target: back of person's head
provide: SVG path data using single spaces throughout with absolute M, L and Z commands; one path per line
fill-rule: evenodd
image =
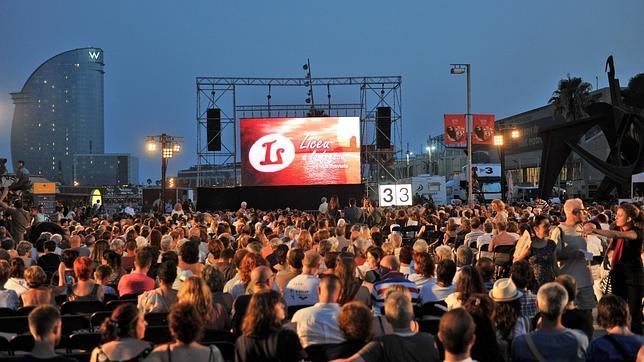
M 469 265 L 467 265 L 462 268 L 460 272 L 456 291 L 460 293 L 459 296 L 459 300 L 463 301 L 467 299 L 471 294 L 480 293 L 485 293 L 485 288 L 483 284 L 483 281 L 477 269 Z
M 9 277 L 10 273 L 10 263 L 5 260 L 0 260 L 0 285 L 4 285 L 7 281 Z
M 428 244 L 424 239 L 418 239 L 414 242 L 413 247 L 413 252 L 417 253 L 424 252 L 428 252 L 429 249 Z
M 172 285 L 177 277 L 177 269 L 176 264 L 170 261 L 167 261 L 160 264 L 157 269 L 157 280 L 161 283 L 167 285 Z
M 274 332 L 281 330 L 282 324 L 280 319 L 276 311 L 276 305 L 282 302 L 282 298 L 279 292 L 269 289 L 252 295 L 247 311 L 242 324 L 242 331 L 245 336 L 259 336 Z
M 79 255 L 79 253 L 77 250 L 67 249 L 62 251 L 61 261 L 65 264 L 65 267 L 70 269 L 74 267 L 73 266 L 74 262 Z
M 37 288 L 48 284 L 47 276 L 43 269 L 39 266 L 31 266 L 24 271 L 24 277 L 30 289 L 31 288 Z
M 442 260 L 447 260 L 445 259 L 453 260 L 454 258 L 451 248 L 447 245 L 440 245 L 435 249 L 435 253 L 439 261 Z
M 211 292 L 205 281 L 200 276 L 191 276 L 183 282 L 181 288 L 177 294 L 179 301 L 184 302 L 188 302 L 194 305 L 198 312 L 206 318 L 212 317 L 213 309 L 213 301 Z
M 320 256 L 316 251 L 310 250 L 305 253 L 303 261 L 302 260 L 303 267 L 307 268 L 310 270 L 319 268 L 320 262 Z
M 457 248 L 456 255 L 456 260 L 457 266 L 463 267 L 461 266 L 471 265 L 473 260 L 473 254 L 472 250 L 469 246 L 463 245 L 462 245 Z
M 145 268 L 151 266 L 153 261 L 154 256 L 152 252 L 149 247 L 144 247 L 139 250 L 136 255 L 135 260 L 135 264 L 140 268 Z
M 138 338 L 143 336 L 137 336 L 137 325 L 139 321 L 140 315 L 136 305 L 128 303 L 119 305 L 112 313 L 111 316 L 104 321 L 100 329 L 102 337 L 103 343 L 123 338 Z
M 393 292 L 387 295 L 384 306 L 385 310 L 385 315 L 390 324 L 396 329 L 406 330 L 410 327 L 410 323 L 414 316 L 413 309 L 410 298 L 402 292 Z
M 238 268 L 239 268 L 243 259 L 249 252 L 248 250 L 244 249 L 238 249 L 235 253 L 235 254 L 233 258 L 233 263 L 237 269 Z
M 338 324 L 340 331 L 345 339 L 351 341 L 358 341 L 365 342 L 369 339 L 371 332 L 373 317 L 372 312 L 362 302 L 353 301 L 343 305 L 338 316 Z
M 74 265 L 73 267 L 74 273 L 79 280 L 86 281 L 92 278 L 94 269 L 94 262 L 88 257 L 79 257 L 74 261 Z
M 324 257 L 324 263 L 327 269 L 335 269 L 336 265 L 337 258 L 339 254 L 339 252 L 333 251 L 332 252 L 328 252 Z
M 554 282 L 550 282 L 542 285 L 539 289 L 537 295 L 537 306 L 543 317 L 551 321 L 555 321 L 560 316 L 561 316 L 568 302 L 568 295 L 564 287 L 558 283 Z
M 454 277 L 456 273 L 456 264 L 451 260 L 447 259 L 443 259 L 438 262 L 436 269 L 436 279 L 444 284 L 451 284 Z
M 202 270 L 201 275 L 204 280 L 210 289 L 211 293 L 222 292 L 226 281 L 224 273 L 216 267 L 210 265 L 206 265 Z
M 484 225 L 484 231 L 487 233 L 492 233 L 494 228 L 494 225 L 492 223 L 488 222 L 487 221 Z
M 479 272 L 484 282 L 489 281 L 493 279 L 495 270 L 494 269 L 494 262 L 489 258 L 485 257 L 481 257 L 476 264 L 476 268 Z
M 17 278 L 24 278 L 25 266 L 24 260 L 23 259 L 18 257 L 13 257 L 15 258 L 10 259 L 10 277 Z
M 61 315 L 56 307 L 49 305 L 42 305 L 37 307 L 29 313 L 28 319 L 29 329 L 31 334 L 35 340 L 43 340 L 53 334 L 57 339 L 60 338 L 61 328 Z
M 49 252 L 54 252 L 56 248 L 56 242 L 52 240 L 48 240 L 43 243 L 44 251 Z
M 500 231 L 505 231 L 507 230 L 508 224 L 506 221 L 500 221 L 496 223 L 497 229 Z
M 455 355 L 460 355 L 466 353 L 474 343 L 475 339 L 475 330 L 476 326 L 472 317 L 464 308 L 455 308 L 445 313 L 440 319 L 438 336 L 446 351 Z
M 250 285 L 255 289 L 253 290 L 258 290 L 266 288 L 270 288 L 271 283 L 271 279 L 273 274 L 270 268 L 264 265 L 256 266 L 251 272 L 250 277 Z
M 386 269 L 390 271 L 399 271 L 400 269 L 400 263 L 396 257 L 392 255 L 388 255 L 388 256 L 383 257 L 380 264 L 383 269 Z
M 427 278 L 434 276 L 435 270 L 435 265 L 432 256 L 426 252 L 418 253 L 414 254 L 413 261 L 414 259 L 415 269 L 416 273 L 420 274 Z
M 577 290 L 577 286 L 575 278 L 571 275 L 567 274 L 562 274 L 555 277 L 555 282 L 558 283 L 564 287 L 568 295 L 568 303 L 574 302 L 576 296 Z
M 204 320 L 193 305 L 187 302 L 180 302 L 173 305 L 170 310 L 168 319 L 169 321 L 169 327 L 172 334 L 177 340 L 184 344 L 189 344 L 200 339 L 204 328 Z
M 481 225 L 481 221 L 479 217 L 475 217 L 470 220 L 471 225 L 471 228 L 474 229 L 478 229 Z
M 606 329 L 617 327 L 628 327 L 631 323 L 631 318 L 629 308 L 626 302 L 619 296 L 612 294 L 607 294 L 598 302 L 597 311 L 597 323 L 602 327 Z
M 512 264 L 510 271 L 510 276 L 516 287 L 522 290 L 526 289 L 532 280 L 533 278 L 533 272 L 529 262 L 526 260 L 521 260 Z
M 287 259 L 288 265 L 294 269 L 295 269 L 299 270 L 303 268 L 303 262 L 305 255 L 303 250 L 301 249 L 292 249 L 288 252 Z
M 99 265 L 96 269 L 94 275 L 95 273 L 95 280 L 98 282 L 103 280 L 111 276 L 113 272 L 111 267 L 108 265 Z
M 332 274 L 324 274 L 320 276 L 320 282 L 319 286 L 320 294 L 326 295 L 334 304 L 337 300 L 340 294 L 341 288 L 341 284 L 339 279 L 336 275 Z
M 403 246 L 400 250 L 399 257 L 401 263 L 404 264 L 410 264 L 413 259 L 413 257 L 414 253 L 412 247 L 405 245 L 407 246 Z
M 191 241 L 187 241 L 182 244 L 179 250 L 179 254 L 181 261 L 187 264 L 194 264 L 199 262 L 199 244 Z
M 167 251 L 162 253 L 161 258 L 161 263 L 168 262 L 170 262 L 174 264 L 174 265 L 178 265 L 179 261 L 179 259 L 177 253 L 173 251 Z

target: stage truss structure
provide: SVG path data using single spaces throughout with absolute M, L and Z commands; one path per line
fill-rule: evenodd
M 348 116 L 359 117 L 361 133 L 361 170 L 362 180 L 366 187 L 366 195 L 377 196 L 378 184 L 395 182 L 404 176 L 395 172 L 394 162 L 402 158 L 402 97 L 400 76 L 365 76 L 361 77 L 244 78 L 236 77 L 196 77 L 197 160 L 197 187 L 210 186 L 205 184 L 203 175 L 207 172 L 213 172 L 223 165 L 233 165 L 235 184 L 239 185 L 238 168 L 240 158 L 238 154 L 238 123 L 240 118 L 298 117 L 317 116 Z M 313 102 L 309 104 L 274 104 L 270 91 L 282 87 L 300 87 L 304 90 L 326 91 L 327 102 Z M 221 151 L 208 151 L 208 141 L 206 137 L 208 108 L 219 108 L 221 112 Z M 378 130 L 376 126 L 376 115 L 378 107 L 389 107 L 391 111 L 391 136 L 387 137 L 391 148 L 376 148 L 376 139 Z M 267 90 L 266 102 L 262 104 L 238 104 L 238 93 L 248 88 L 263 88 Z M 354 103 L 336 103 L 331 100 L 335 90 L 345 98 L 354 90 L 356 96 Z

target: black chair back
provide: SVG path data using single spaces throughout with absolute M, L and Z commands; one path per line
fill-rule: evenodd
M 234 361 L 235 359 L 235 344 L 231 342 L 215 342 L 210 344 L 216 345 L 217 349 L 221 352 L 224 361 Z
M 14 316 L 16 315 L 16 311 L 10 308 L 0 308 L 0 317 L 9 317 Z
M 132 304 L 137 305 L 138 301 L 136 299 L 126 300 L 122 300 L 118 299 L 120 300 L 114 300 L 107 303 L 106 306 L 107 310 L 112 311 L 116 309 L 119 305 L 124 304 Z
M 32 335 L 28 334 L 18 335 L 13 337 L 9 342 L 9 347 L 12 352 L 20 351 L 29 352 L 33 349 L 35 341 Z
M 120 296 L 119 299 L 120 300 L 138 300 L 138 296 L 142 294 L 143 293 L 133 293 L 131 294 L 125 294 Z
M 168 313 L 149 313 L 145 314 L 145 319 L 148 324 L 148 326 L 167 326 L 168 324 Z
M 228 342 L 235 343 L 235 336 L 231 333 L 227 331 L 214 330 L 210 329 L 205 329 L 201 341 L 202 344 L 211 344 L 215 342 Z
M 90 321 L 91 329 L 94 331 L 98 330 L 98 329 L 105 319 L 107 319 L 111 317 L 111 311 L 99 311 L 101 312 L 96 312 L 91 315 L 90 317 Z
M 15 334 L 20 334 L 25 333 L 29 331 L 28 322 L 28 316 L 14 316 L 12 317 L 4 317 L 0 318 L 0 332 L 10 333 Z
M 103 299 L 103 303 L 107 304 L 109 302 L 113 300 L 118 300 L 119 298 L 117 295 L 113 294 L 104 294 Z
M 418 320 L 417 322 L 419 326 L 419 328 L 421 332 L 430 333 L 435 336 L 438 334 L 440 319 L 429 319 L 425 320 Z
M 432 319 L 433 316 L 439 319 L 442 315 L 448 311 L 448 307 L 445 301 L 437 301 L 433 302 L 426 303 L 421 306 L 422 310 L 421 314 L 423 319 Z
M 287 311 L 288 309 L 288 319 L 291 319 L 296 312 L 301 309 L 306 308 L 312 306 L 310 305 L 302 305 L 300 306 L 288 306 Z
M 326 354 L 325 353 L 325 349 L 332 345 L 330 344 L 318 344 L 314 345 L 306 346 L 305 350 L 307 354 L 308 360 L 312 362 L 327 362 Z
M 173 339 L 168 326 L 155 326 L 151 327 L 149 326 L 146 328 L 144 340 L 156 345 L 167 343 L 172 341 Z
M 99 301 L 65 301 L 61 306 L 60 311 L 62 315 L 85 314 L 91 314 L 99 311 L 103 311 L 106 309 L 104 304 Z
M 27 307 L 21 307 L 16 310 L 15 315 L 18 316 L 28 316 L 31 311 L 37 307 L 35 306 L 29 306 Z
M 69 341 L 67 347 L 68 354 L 76 350 L 85 351 L 91 352 L 93 349 L 101 344 L 101 333 L 74 333 L 69 337 Z
M 91 327 L 90 320 L 86 316 L 76 315 L 61 315 L 62 332 L 63 336 L 67 336 L 72 334 L 77 331 L 88 331 Z

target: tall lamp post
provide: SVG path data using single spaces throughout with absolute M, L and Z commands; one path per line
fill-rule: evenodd
M 467 139 L 468 169 L 468 206 L 473 207 L 472 182 L 472 125 L 471 102 L 471 64 L 451 64 L 452 68 L 450 69 L 450 73 L 459 75 L 465 73 L 466 73 L 467 85 L 467 103 L 466 124 Z
M 520 136 L 520 131 L 516 129 L 512 128 L 502 128 L 497 130 L 498 134 L 495 135 L 493 141 L 494 145 L 498 148 L 501 170 L 501 197 L 504 202 L 508 200 L 506 193 L 507 182 L 507 178 L 505 172 L 505 140 L 509 132 L 510 140 L 517 140 Z
M 160 199 L 161 205 L 161 213 L 163 213 L 165 209 L 166 176 L 168 160 L 174 156 L 174 154 L 180 152 L 181 148 L 182 137 L 176 137 L 162 133 L 164 134 L 153 136 L 147 136 L 147 149 L 149 153 L 155 153 L 157 150 L 157 144 L 161 145 L 161 186 L 161 195 Z
M 429 146 L 427 146 L 426 149 L 428 153 L 428 174 L 432 174 L 432 176 L 434 172 L 433 170 L 432 153 L 435 149 L 435 146 L 433 145 Z

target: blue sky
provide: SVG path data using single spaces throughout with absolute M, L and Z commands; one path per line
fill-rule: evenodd
M 644 72 L 644 2 L 640 0 L 618 1 L 460 1 L 381 1 L 185 1 L 46 1 L 2 0 L 0 7 L 0 157 L 10 157 L 9 139 L 13 108 L 9 92 L 18 91 L 34 69 L 51 56 L 70 49 L 87 46 L 101 47 L 105 52 L 105 124 L 106 152 L 129 152 L 140 157 L 140 180 L 160 178 L 159 159 L 144 152 L 144 136 L 164 132 L 185 137 L 184 152 L 170 163 L 169 175 L 196 162 L 195 76 L 299 77 L 303 75 L 301 64 L 310 57 L 316 76 L 402 75 L 403 137 L 416 152 L 430 135 L 441 133 L 443 113 L 465 113 L 465 77 L 449 75 L 449 63 L 472 63 L 472 112 L 496 114 L 500 118 L 544 105 L 560 79 L 568 73 L 582 77 L 595 87 L 595 76 L 599 77 L 599 87 L 606 87 L 604 64 L 608 55 L 614 54 L 618 76 L 624 86 L 634 74 Z M 305 90 L 299 99 L 274 99 L 275 104 L 302 102 Z M 247 103 L 264 103 L 262 96 Z

